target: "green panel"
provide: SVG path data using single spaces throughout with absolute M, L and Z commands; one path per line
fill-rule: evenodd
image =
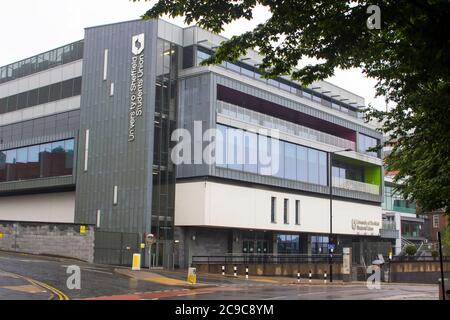
M 380 186 L 381 182 L 381 167 L 377 166 L 372 166 L 374 167 L 368 167 L 364 168 L 364 173 L 365 177 L 364 178 L 366 183 L 372 184 L 375 185 Z

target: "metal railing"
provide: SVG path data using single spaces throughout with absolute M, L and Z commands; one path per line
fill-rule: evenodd
M 439 257 L 427 256 L 414 256 L 400 255 L 398 256 L 394 256 L 392 260 L 392 262 L 439 262 L 440 258 Z M 444 256 L 442 257 L 444 262 L 450 262 L 450 256 Z
M 361 182 L 333 176 L 333 187 L 336 187 L 350 190 L 357 191 L 379 195 L 380 193 L 380 188 L 379 186 Z
M 217 101 L 217 111 L 218 113 L 238 120 L 272 129 L 276 129 L 284 133 L 300 137 L 305 139 L 317 141 L 334 146 L 349 149 L 356 150 L 355 142 L 328 134 L 323 132 L 300 125 L 287 121 L 283 120 L 251 110 L 232 104 L 218 100 Z
M 225 255 L 203 256 L 192 256 L 192 264 L 264 264 L 303 263 L 329 263 L 330 256 L 327 254 L 229 254 Z M 333 254 L 333 263 L 342 263 L 342 254 Z

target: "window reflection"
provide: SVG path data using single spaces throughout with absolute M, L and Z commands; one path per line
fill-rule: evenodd
M 38 145 L 24 147 L 22 148 L 0 151 L 0 182 L 23 180 L 58 176 L 71 175 L 73 170 L 74 139 L 59 141 Z
M 273 143 L 272 138 L 239 129 L 228 127 L 217 123 L 217 128 L 221 133 L 221 137 L 217 140 L 216 147 L 217 153 L 216 166 L 235 170 L 261 174 L 267 176 L 269 172 L 273 176 L 285 179 L 300 181 L 323 185 L 327 185 L 327 157 L 326 152 L 293 144 L 288 142 L 277 140 Z
M 84 42 L 82 40 L 53 50 L 48 52 L 46 52 L 30 58 L 4 66 L 0 68 L 0 83 L 2 83 L 48 69 L 55 66 L 60 65 L 81 59 L 83 56 L 83 50 Z

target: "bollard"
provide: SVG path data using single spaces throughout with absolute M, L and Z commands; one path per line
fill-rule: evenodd
M 312 273 L 310 269 L 309 274 L 309 281 L 311 284 L 312 278 Z
M 245 273 L 246 278 L 248 281 L 249 275 L 249 271 L 248 266 L 246 266 Z
M 324 275 L 324 283 L 327 283 L 327 273 L 325 270 Z
M 225 266 L 222 266 L 221 270 L 222 268 L 222 276 L 225 276 Z
M 234 266 L 234 277 L 237 277 L 237 266 Z
M 297 276 L 297 282 L 300 283 L 300 274 L 298 271 Z

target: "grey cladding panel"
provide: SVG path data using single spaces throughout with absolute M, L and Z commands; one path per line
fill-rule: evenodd
M 101 230 L 106 231 L 133 232 L 145 232 L 149 230 L 148 217 L 151 211 L 151 173 L 153 150 L 155 67 L 156 37 L 157 27 L 155 21 L 134 21 L 123 23 L 86 29 L 82 89 L 78 167 L 76 205 L 76 213 L 75 218 L 77 222 L 95 224 L 97 210 L 101 210 Z M 128 123 L 130 99 L 130 78 L 132 53 L 131 49 L 132 37 L 145 32 L 144 98 L 143 113 L 136 123 L 136 139 L 132 142 L 128 142 Z M 89 129 L 89 145 L 88 170 L 84 173 L 85 135 L 86 129 Z M 107 80 L 103 80 L 104 55 L 105 49 L 108 49 L 108 65 Z M 113 206 L 113 194 L 114 186 L 118 187 L 118 204 Z M 114 95 L 110 97 L 110 84 L 114 82 Z

